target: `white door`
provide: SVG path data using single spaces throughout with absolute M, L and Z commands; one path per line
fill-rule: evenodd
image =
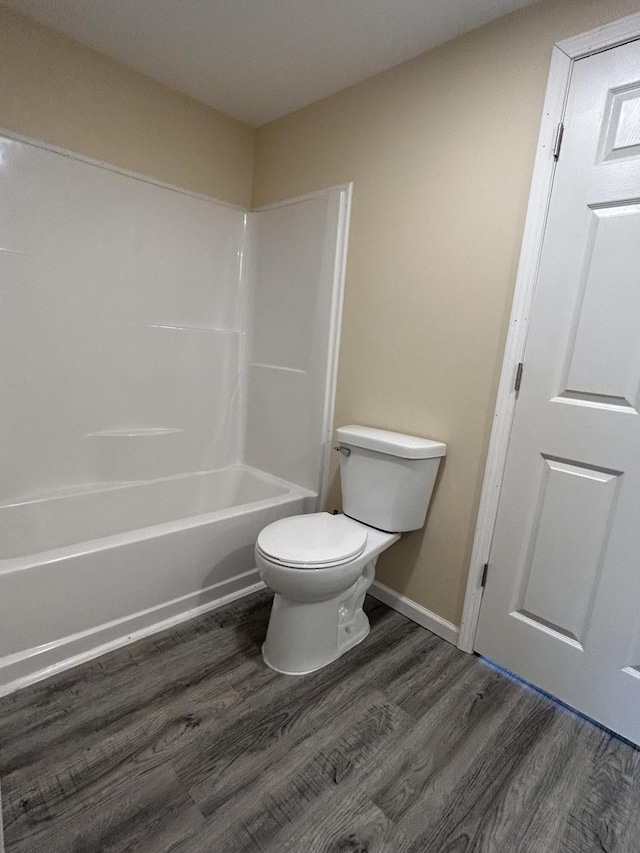
M 565 132 L 554 183 L 518 397 L 476 640 L 475 650 L 640 745 L 640 42 L 636 41 L 575 62 L 565 116 Z

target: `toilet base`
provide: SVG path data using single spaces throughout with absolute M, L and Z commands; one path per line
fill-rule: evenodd
M 366 592 L 373 580 L 375 564 L 374 558 L 367 565 L 362 575 L 350 589 L 326 601 L 308 603 L 285 599 L 277 593 L 274 598 L 266 639 L 262 647 L 263 660 L 269 667 L 277 672 L 288 675 L 307 675 L 333 662 L 366 638 L 370 630 L 369 621 L 362 608 Z
M 263 644 L 261 649 L 264 663 L 271 669 L 283 675 L 300 676 L 307 675 L 317 671 L 334 662 L 349 650 L 363 641 L 368 635 L 370 631 L 370 626 L 367 618 L 365 614 L 367 621 L 366 629 L 353 639 L 351 643 L 343 648 L 333 657 L 309 669 L 291 671 L 280 668 L 272 663 L 265 652 L 265 647 L 266 643 Z

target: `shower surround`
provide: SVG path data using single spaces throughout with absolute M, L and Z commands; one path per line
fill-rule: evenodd
M 9 134 L 0 136 L 0 375 L 4 389 L 0 433 L 0 693 L 8 691 L 253 589 L 259 581 L 253 560 L 253 543 L 262 526 L 280 517 L 319 508 L 326 488 L 351 187 L 339 187 L 251 213 Z

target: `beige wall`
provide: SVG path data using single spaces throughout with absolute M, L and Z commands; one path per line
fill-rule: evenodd
M 255 131 L 246 125 L 146 77 L 70 39 L 0 6 L 0 126 L 173 184 L 236 204 L 249 205 L 250 201 Z
M 640 0 L 550 0 L 503 18 L 402 65 L 258 130 L 253 202 L 260 205 L 346 181 L 355 181 L 336 413 L 336 424 L 355 422 L 414 433 L 446 441 L 450 447 L 425 530 L 407 535 L 379 560 L 378 578 L 448 620 L 459 622 L 508 319 L 551 50 L 554 42 L 639 10 Z M 339 498 L 334 468 L 330 506 L 337 506 Z

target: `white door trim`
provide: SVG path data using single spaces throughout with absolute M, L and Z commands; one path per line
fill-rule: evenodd
M 518 364 L 523 357 L 555 170 L 553 151 L 557 128 L 563 118 L 574 62 L 589 55 L 624 44 L 640 37 L 640 14 L 635 14 L 620 20 L 555 44 L 553 50 L 539 137 L 511 314 L 477 521 L 457 648 L 472 653 L 482 597 L 481 583 L 484 565 L 489 559 L 516 400 L 514 381 Z

